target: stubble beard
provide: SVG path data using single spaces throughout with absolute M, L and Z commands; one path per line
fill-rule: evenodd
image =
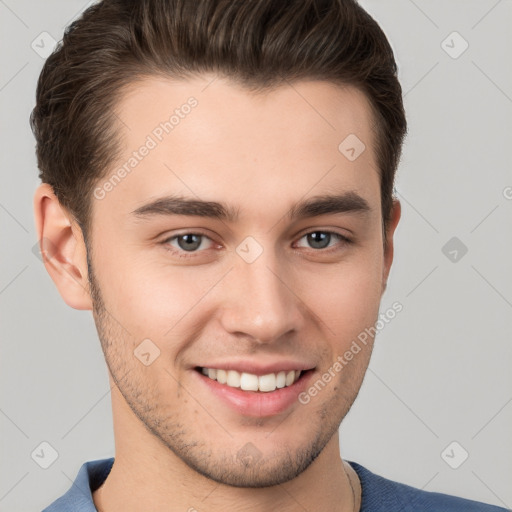
M 357 395 L 344 399 L 337 396 L 335 387 L 330 399 L 321 408 L 314 410 L 318 421 L 307 420 L 310 425 L 319 425 L 312 434 L 299 446 L 294 446 L 287 450 L 280 442 L 272 455 L 263 455 L 251 458 L 236 456 L 244 445 L 231 438 L 229 443 L 233 451 L 215 449 L 215 441 L 218 436 L 215 432 L 207 441 L 194 434 L 189 424 L 180 421 L 178 412 L 166 409 L 162 405 L 165 395 L 161 399 L 155 388 L 149 384 L 136 363 L 141 364 L 135 357 L 128 359 L 131 351 L 122 350 L 126 345 L 129 334 L 111 315 L 106 307 L 90 261 L 88 252 L 89 285 L 93 307 L 93 315 L 101 345 L 109 371 L 116 386 L 133 413 L 141 422 L 143 426 L 188 467 L 207 478 L 224 485 L 246 488 L 259 488 L 279 485 L 292 480 L 308 468 L 319 455 L 337 431 L 342 420 L 350 409 Z M 276 429 L 287 428 L 283 424 Z M 131 345 L 131 339 L 127 343 Z

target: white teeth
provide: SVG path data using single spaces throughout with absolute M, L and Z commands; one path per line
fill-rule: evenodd
M 251 391 L 258 391 L 258 384 L 259 386 L 258 376 L 252 374 L 246 373 L 242 373 L 240 379 L 240 386 L 242 390 Z
M 227 381 L 227 373 L 225 370 L 219 369 L 217 371 L 217 381 L 222 384 L 225 384 Z
M 237 388 L 241 386 L 240 385 L 241 376 L 239 372 L 233 370 L 229 370 L 228 372 L 227 370 L 227 378 L 226 383 L 228 386 Z
M 245 391 L 250 391 L 271 392 L 281 388 L 289 386 L 298 380 L 302 372 L 299 370 L 292 370 L 287 372 L 283 371 L 276 373 L 272 373 L 260 376 L 244 372 L 240 373 L 234 370 L 227 370 L 208 368 L 201 368 L 201 372 L 212 380 L 216 380 L 220 383 L 236 388 L 240 388 Z
M 264 392 L 268 392 L 273 391 L 276 389 L 276 375 L 272 373 L 270 374 L 264 375 L 259 377 L 258 379 L 259 383 L 259 390 Z

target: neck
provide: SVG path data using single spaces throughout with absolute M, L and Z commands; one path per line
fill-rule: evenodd
M 115 461 L 110 474 L 102 486 L 93 493 L 93 499 L 98 512 L 111 512 L 118 510 L 133 512 L 140 510 L 140 504 L 144 503 L 144 508 L 156 512 L 188 511 L 193 512 L 206 509 L 210 512 L 224 511 L 267 512 L 269 508 L 283 512 L 310 510 L 329 510 L 343 512 L 359 511 L 360 491 L 356 472 L 340 458 L 338 434 L 334 435 L 321 453 L 306 470 L 290 481 L 270 487 L 258 488 L 239 488 L 218 483 L 198 473 L 189 467 L 144 427 L 133 415 L 122 399 L 115 385 L 112 392 L 116 446 Z

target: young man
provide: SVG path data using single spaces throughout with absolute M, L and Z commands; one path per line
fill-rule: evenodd
M 394 58 L 383 32 L 353 0 L 249 0 L 105 0 L 88 9 L 66 32 L 62 45 L 49 57 L 41 74 L 32 120 L 42 181 L 34 200 L 37 229 L 47 269 L 68 306 L 92 311 L 109 370 L 116 445 L 115 458 L 84 463 L 72 488 L 45 511 L 268 511 L 498 511 L 497 507 L 416 489 L 381 478 L 356 463 L 341 460 L 337 429 L 356 398 L 369 362 L 381 298 L 393 258 L 393 235 L 400 218 L 400 204 L 391 194 L 406 124 Z

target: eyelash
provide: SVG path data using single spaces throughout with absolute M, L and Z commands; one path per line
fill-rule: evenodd
M 186 232 L 175 235 L 166 239 L 161 242 L 165 249 L 169 251 L 178 257 L 183 259 L 197 257 L 198 254 L 204 251 L 199 250 L 186 252 L 182 249 L 171 248 L 169 244 L 172 241 L 187 235 L 194 235 L 209 239 L 213 242 L 209 236 L 204 233 L 190 231 L 192 232 Z M 305 233 L 301 235 L 300 240 L 314 233 L 321 233 L 330 235 L 338 238 L 342 246 L 352 244 L 353 240 L 337 232 L 326 230 L 321 230 L 317 229 Z M 329 254 L 338 250 L 340 250 L 340 247 L 329 247 L 320 249 L 310 248 L 310 250 L 316 253 Z

